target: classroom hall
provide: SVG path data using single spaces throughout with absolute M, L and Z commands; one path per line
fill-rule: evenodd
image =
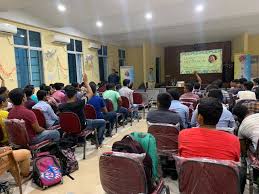
M 257 0 L 244 1 L 238 0 L 159 0 L 72 0 L 0 0 L 0 7 L 0 193 L 19 194 L 149 194 L 205 194 L 210 193 L 249 194 L 258 193 L 259 173 L 259 30 L 258 24 L 259 4 Z

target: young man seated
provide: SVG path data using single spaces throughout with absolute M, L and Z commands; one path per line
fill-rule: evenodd
M 37 119 L 34 113 L 23 106 L 26 101 L 26 97 L 22 88 L 17 88 L 10 91 L 9 96 L 10 99 L 14 106 L 9 113 L 8 118 L 9 119 L 17 119 L 24 120 L 26 128 L 31 144 L 36 144 L 46 140 L 57 141 L 59 141 L 60 137 L 59 131 L 55 130 L 46 130 L 43 128 L 39 126 Z
M 101 97 L 97 95 L 96 88 L 96 84 L 94 82 L 90 82 L 89 84 L 92 90 L 93 94 L 93 97 L 87 102 L 90 104 L 95 108 L 97 116 L 97 119 L 104 119 L 110 123 L 110 129 L 111 131 L 107 131 L 106 136 L 110 136 L 112 135 L 112 130 L 116 121 L 116 116 L 117 118 L 116 112 L 108 112 L 104 101 Z
M 193 88 L 193 84 L 189 83 L 186 83 L 184 87 L 184 95 L 183 93 L 180 97 L 180 101 L 183 102 L 185 102 L 189 104 L 189 106 L 187 107 L 191 108 L 195 108 L 195 106 L 196 106 L 199 99 L 199 96 L 193 93 L 192 94 Z
M 98 140 L 101 145 L 104 139 L 104 135 L 106 123 L 104 119 L 93 119 L 95 120 L 85 118 L 84 109 L 85 104 L 87 104 L 89 99 L 91 99 L 93 95 L 91 88 L 88 83 L 88 79 L 85 73 L 83 77 L 85 86 L 87 89 L 88 93 L 86 94 L 86 98 L 84 98 L 78 101 L 76 94 L 77 94 L 77 90 L 73 86 L 69 85 L 65 87 L 65 90 L 67 98 L 67 103 L 61 104 L 59 107 L 60 112 L 72 112 L 76 114 L 79 118 L 81 125 L 82 129 L 88 128 L 91 129 L 97 128 L 98 132 Z
M 184 128 L 183 125 L 182 121 L 180 117 L 177 113 L 173 111 L 169 111 L 172 99 L 171 95 L 168 93 L 160 93 L 157 97 L 157 105 L 158 109 L 153 111 L 149 111 L 149 112 L 147 116 L 147 121 L 151 123 L 157 123 L 170 124 L 177 125 L 175 124 L 180 124 L 180 128 L 182 129 Z
M 59 103 L 65 103 L 66 101 L 66 95 L 61 91 L 63 88 L 63 84 L 61 83 L 55 83 L 54 86 L 53 86 L 56 91 L 52 94 L 52 97 Z
M 37 97 L 39 101 L 39 102 L 31 108 L 35 109 L 39 109 L 44 115 L 46 122 L 46 127 L 48 128 L 59 124 L 59 118 L 54 112 L 50 105 L 47 102 L 47 92 L 43 90 L 39 90 L 37 93 Z
M 31 97 L 32 97 L 33 93 L 33 91 L 31 87 L 26 87 L 24 90 L 24 92 L 26 96 L 26 98 L 27 98 L 25 103 L 24 105 L 27 109 L 31 110 L 34 105 L 36 104 L 35 101 L 33 101 Z
M 223 109 L 222 104 L 215 98 L 210 97 L 201 99 L 200 103 L 198 107 L 198 121 L 201 127 L 197 128 L 186 129 L 180 132 L 178 139 L 179 145 L 179 155 L 183 157 L 189 158 L 196 157 L 202 157 L 215 159 L 226 160 L 239 161 L 240 157 L 240 146 L 239 141 L 237 137 L 227 132 L 217 130 L 215 125 L 219 122 Z
M 245 81 L 243 88 L 244 86 L 244 91 L 239 91 L 237 95 L 239 99 L 236 101 L 245 100 L 256 100 L 256 96 L 254 92 L 253 93 L 252 89 L 254 85 L 253 82 L 249 81 L 247 81 L 246 83 Z

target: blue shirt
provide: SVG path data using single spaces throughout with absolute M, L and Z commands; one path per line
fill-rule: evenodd
M 96 96 L 96 95 L 92 97 L 88 102 L 90 104 L 95 108 L 97 116 L 97 119 L 103 119 L 104 117 L 102 112 L 102 108 L 104 108 L 106 106 L 104 101 L 100 96 Z
M 51 107 L 47 102 L 43 101 L 39 101 L 39 102 L 31 108 L 36 109 L 37 109 L 41 110 L 44 115 L 46 122 L 46 127 L 48 128 L 52 126 L 53 126 L 54 123 L 59 120 L 59 117 L 56 115 Z
M 189 108 L 181 103 L 181 102 L 176 100 L 172 100 L 171 105 L 169 109 L 170 110 L 172 110 L 178 113 L 182 121 L 184 129 L 185 128 L 189 128 Z
M 231 112 L 223 105 L 223 111 L 220 118 L 218 124 L 217 122 L 216 128 L 220 130 L 221 129 L 233 133 L 234 129 L 236 126 L 236 124 L 233 116 Z M 198 121 L 197 123 L 198 110 L 198 106 L 195 111 L 193 113 L 191 121 L 191 125 L 192 127 L 196 127 L 199 126 Z

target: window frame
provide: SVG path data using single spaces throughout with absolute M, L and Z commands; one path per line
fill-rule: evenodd
M 122 48 L 119 48 L 118 51 L 118 56 L 119 62 L 118 60 L 119 66 L 125 66 L 126 64 L 126 49 Z M 122 60 L 123 61 L 123 65 L 120 65 L 120 61 Z M 123 57 L 122 53 L 124 52 L 125 56 Z

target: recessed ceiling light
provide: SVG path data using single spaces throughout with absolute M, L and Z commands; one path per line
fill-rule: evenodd
M 96 24 L 97 27 L 101 28 L 103 26 L 103 22 L 101 21 L 97 21 Z
M 149 12 L 145 14 L 145 18 L 148 20 L 150 20 L 154 17 L 153 16 L 151 12 Z
M 65 5 L 61 4 L 58 4 L 57 9 L 61 12 L 65 12 L 66 10 L 66 9 Z
M 198 4 L 195 8 L 195 11 L 198 12 L 202 12 L 204 9 L 204 7 L 201 3 L 199 6 Z

